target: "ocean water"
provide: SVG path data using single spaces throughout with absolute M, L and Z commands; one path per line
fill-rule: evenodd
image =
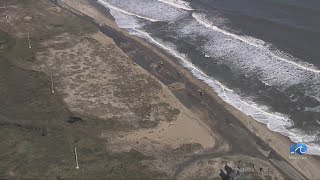
M 320 0 L 307 0 L 303 1 L 293 0 L 180 0 L 97 0 L 101 4 L 110 9 L 111 14 L 115 19 L 119 27 L 127 29 L 131 34 L 145 39 L 174 55 L 181 64 L 192 72 L 194 76 L 208 84 L 222 99 L 256 120 L 267 125 L 270 130 L 279 132 L 288 137 L 295 142 L 303 142 L 307 144 L 309 154 L 320 155 L 320 49 L 318 45 L 320 41 Z

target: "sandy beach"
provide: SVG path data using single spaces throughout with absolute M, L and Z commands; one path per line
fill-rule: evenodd
M 139 43 L 143 46 L 149 48 L 152 52 L 157 54 L 161 58 L 166 61 L 166 63 L 177 71 L 181 72 L 182 76 L 192 83 L 196 86 L 205 91 L 206 95 L 209 95 L 211 99 L 224 108 L 235 118 L 240 121 L 242 125 L 259 139 L 262 143 L 257 141 L 255 148 L 260 149 L 259 146 L 260 146 L 271 154 L 275 154 L 279 157 L 283 158 L 284 161 L 292 166 L 296 169 L 302 174 L 309 179 L 314 179 L 320 176 L 317 171 L 317 167 L 320 167 L 320 162 L 318 157 L 311 156 L 307 156 L 307 160 L 296 160 L 290 159 L 290 156 L 288 152 L 288 148 L 293 143 L 290 139 L 278 133 L 273 132 L 268 129 L 265 125 L 260 123 L 245 115 L 244 114 L 220 99 L 208 86 L 199 80 L 195 79 L 188 71 L 175 62 L 176 62 L 170 54 L 166 53 L 142 40 L 135 37 L 130 36 L 127 32 L 116 27 L 114 23 L 110 23 L 110 15 L 106 16 L 101 7 L 93 11 L 92 8 L 97 8 L 98 5 L 91 4 L 85 1 L 79 2 L 81 1 L 66 1 L 65 3 L 71 7 L 95 19 L 99 23 L 101 23 L 110 27 L 114 30 L 121 32 L 121 35 L 128 37 Z M 269 158 L 269 160 L 274 162 L 275 165 L 281 168 L 282 164 L 276 160 Z M 199 115 L 204 113 L 198 110 Z M 210 121 L 210 117 L 208 117 L 207 122 Z M 99 9 L 101 13 L 97 13 L 98 9 Z M 162 74 L 161 76 L 164 78 Z M 197 112 L 197 110 L 193 111 Z
M 228 167 L 236 171 L 238 176 L 246 179 L 317 179 L 320 175 L 317 169 L 320 165 L 319 157 L 306 155 L 304 160 L 290 157 L 289 148 L 292 143 L 290 139 L 278 133 L 272 132 L 264 125 L 247 116 L 219 98 L 212 89 L 203 82 L 197 79 L 169 53 L 146 40 L 131 35 L 125 30 L 118 27 L 107 9 L 95 1 L 86 0 L 28 1 L 21 3 L 16 0 L 8 3 L 8 12 L 0 11 L 1 15 L 6 14 L 10 18 L 1 18 L 0 36 L 8 38 L 0 42 L 1 64 L 12 71 L 0 84 L 7 91 L 1 92 L 8 102 L 0 112 L 0 126 L 4 145 L 0 150 L 0 157 L 4 163 L 0 167 L 0 178 L 29 178 L 46 177 L 50 179 L 67 179 L 74 178 L 97 179 L 105 178 L 114 179 L 191 179 L 226 178 L 229 174 Z M 80 169 L 74 167 L 74 147 L 78 148 Z M 7 109 L 22 103 L 17 109 Z M 32 43 L 32 48 L 28 48 L 27 41 Z M 17 78 L 19 83 L 13 83 Z

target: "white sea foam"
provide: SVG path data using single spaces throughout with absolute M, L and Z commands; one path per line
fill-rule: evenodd
M 320 113 L 320 106 L 318 106 L 311 108 L 312 107 L 307 107 L 306 106 L 305 111 L 311 111 Z M 319 121 L 315 121 L 320 125 L 320 118 Z
M 103 2 L 110 7 L 118 10 L 129 15 L 135 16 L 141 18 L 151 21 L 158 21 L 171 22 L 175 21 L 188 14 L 189 14 L 189 12 L 183 9 L 161 2 L 157 0 L 100 0 L 98 1 Z
M 246 77 L 257 78 L 264 82 L 267 85 L 275 87 L 282 91 L 286 91 L 290 87 L 295 85 L 304 84 L 307 90 L 306 92 L 309 96 L 313 96 L 315 97 L 320 96 L 319 87 L 315 85 L 320 83 L 320 73 L 314 70 L 304 66 L 301 69 L 301 64 L 297 65 L 293 63 L 287 63 L 288 61 L 292 62 L 290 56 L 285 56 L 290 60 L 283 61 L 273 54 L 273 52 L 267 48 L 271 45 L 266 45 L 262 41 L 236 35 L 203 22 L 201 24 L 198 19 L 193 21 L 186 21 L 177 25 L 176 30 L 180 37 L 186 38 L 196 36 L 203 37 L 207 40 L 202 41 L 198 46 L 206 55 L 211 57 L 221 64 L 225 64 L 232 69 L 233 73 L 245 75 Z
M 134 21 L 130 20 L 129 14 L 124 15 L 123 12 L 116 9 L 112 9 L 111 13 L 115 18 L 117 22 L 123 27 L 127 28 L 131 34 L 144 38 L 148 40 L 152 43 L 167 51 L 179 59 L 182 65 L 191 71 L 193 75 L 204 82 L 212 88 L 222 99 L 241 111 L 247 115 L 252 116 L 256 120 L 267 125 L 268 128 L 289 137 L 292 141 L 297 142 L 303 142 L 308 143 L 308 154 L 320 155 L 318 149 L 319 149 L 318 145 L 311 143 L 315 140 L 315 136 L 306 135 L 304 132 L 294 129 L 289 129 L 294 123 L 286 116 L 282 114 L 278 113 L 273 113 L 269 112 L 268 107 L 262 106 L 257 104 L 253 102 L 249 99 L 245 99 L 237 94 L 232 90 L 228 88 L 223 84 L 208 76 L 201 70 L 197 67 L 191 63 L 185 55 L 178 52 L 173 44 L 163 42 L 160 40 L 153 37 L 149 34 L 143 30 L 139 29 L 138 21 Z M 252 42 L 252 40 L 244 39 L 256 47 L 264 46 L 262 42 Z M 278 77 L 268 77 L 263 80 L 269 83 L 274 81 Z M 215 55 L 211 53 L 206 55 L 206 57 L 214 57 Z M 236 44 L 231 45 L 240 47 L 242 45 Z M 228 33 L 222 33 L 228 36 Z M 126 22 L 125 18 L 129 18 Z M 220 43 L 217 44 L 221 45 Z
M 103 0 L 98 0 L 99 3 L 111 9 L 119 11 L 125 14 L 137 17 L 143 19 L 148 20 L 152 22 L 156 22 L 160 20 L 158 20 L 142 16 L 132 13 L 129 12 L 119 8 L 110 4 Z
M 157 0 L 159 1 L 173 6 L 178 8 L 190 11 L 193 10 L 190 6 L 189 3 L 179 0 Z
M 212 23 L 212 22 L 208 20 L 204 14 L 197 13 L 193 13 L 192 15 L 198 22 L 206 27 L 219 32 L 246 43 L 257 48 L 260 48 L 265 49 L 265 42 L 263 41 L 252 37 L 248 38 L 248 36 L 242 36 L 234 34 L 219 28 Z M 320 73 L 320 70 L 316 69 L 315 69 L 313 65 L 309 65 L 309 67 L 307 67 L 296 62 L 288 60 L 279 56 L 278 56 L 270 51 L 270 55 L 274 56 L 276 58 L 281 61 L 286 61 L 284 62 L 289 63 L 302 69 L 316 73 Z

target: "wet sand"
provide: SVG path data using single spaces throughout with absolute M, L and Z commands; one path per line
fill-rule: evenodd
M 289 147 L 292 142 L 287 138 L 278 133 L 272 132 L 264 125 L 255 121 L 251 117 L 247 116 L 220 99 L 213 91 L 213 90 L 201 81 L 193 77 L 190 72 L 181 66 L 176 59 L 166 52 L 142 39 L 131 36 L 124 30 L 117 28 L 115 24 L 110 17 L 108 10 L 95 2 L 91 2 L 90 5 L 85 1 L 85 5 L 80 4 L 83 2 L 78 1 L 79 7 L 69 1 L 68 3 L 74 10 L 78 10 L 94 19 L 96 25 L 102 33 L 112 38 L 119 47 L 136 63 L 149 72 L 166 85 L 174 85 L 170 89 L 183 105 L 190 109 L 193 112 L 221 138 L 217 138 L 216 147 L 227 143 L 230 147 L 230 151 L 219 151 L 215 149 L 209 149 L 206 153 L 192 155 L 191 159 L 181 164 L 175 174 L 178 176 L 181 170 L 199 159 L 218 157 L 228 155 L 245 155 L 258 158 L 269 161 L 272 164 L 287 178 L 298 179 L 313 179 L 320 177 L 320 173 L 316 169 L 320 167 L 319 158 L 312 156 L 304 156 L 308 159 L 290 159 L 289 151 Z M 174 86 L 178 82 L 183 85 L 176 89 Z M 199 90 L 204 90 L 204 95 L 200 95 Z M 93 14 L 92 10 L 100 12 Z M 86 11 L 87 7 L 90 7 L 90 11 Z M 163 65 L 159 64 L 163 61 Z

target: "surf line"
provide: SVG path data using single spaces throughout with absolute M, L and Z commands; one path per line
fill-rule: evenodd
M 236 39 L 246 43 L 257 48 L 266 49 L 268 49 L 267 48 L 261 45 L 256 44 L 249 41 L 243 38 L 242 37 L 219 28 L 218 27 L 213 25 L 210 21 L 206 19 L 204 14 L 194 13 L 192 13 L 192 17 L 201 24 L 205 26 L 206 27 L 232 37 Z M 320 73 L 320 70 L 306 67 L 300 64 L 286 59 L 278 56 L 273 53 L 269 51 L 267 52 L 271 53 L 269 54 L 279 60 L 293 65 L 301 69 L 312 72 L 316 73 Z
M 282 120 L 288 122 L 292 123 L 287 117 L 276 115 L 262 110 L 255 105 L 249 104 L 249 103 L 242 100 L 238 97 L 238 100 L 242 103 L 253 108 L 254 109 L 255 109 L 264 115 L 274 117 Z
M 215 80 L 211 77 L 207 76 L 204 72 L 196 67 L 190 62 L 186 60 L 180 55 L 173 50 L 162 44 L 152 37 L 146 32 L 137 29 L 138 26 L 131 28 L 137 32 L 137 33 L 134 34 L 145 36 L 147 38 L 152 42 L 165 50 L 169 51 L 171 54 L 183 61 L 186 65 L 183 65 L 187 68 L 191 70 L 192 74 L 215 90 L 210 83 L 214 83 L 218 85 L 222 90 L 223 95 L 221 96 L 225 96 L 225 100 L 219 95 L 223 100 L 231 105 L 236 108 L 240 110 L 245 114 L 252 116 L 256 121 L 261 122 L 255 118 L 251 115 L 241 109 L 244 105 L 248 106 L 254 109 L 269 118 L 276 118 L 282 120 L 281 124 L 272 129 L 269 125 L 270 121 L 268 119 L 268 123 L 265 123 L 270 130 L 274 132 L 278 132 L 285 136 L 290 138 L 293 142 L 293 140 L 291 139 L 299 137 L 297 135 L 291 132 L 284 127 L 287 126 L 291 126 L 292 122 L 289 118 L 284 115 L 278 115 L 264 111 L 265 110 L 259 108 L 258 105 L 254 104 L 250 104 L 247 102 L 242 100 L 238 97 L 237 96 L 238 99 L 242 104 L 240 108 L 235 105 L 229 98 L 226 93 L 226 91 L 232 92 L 234 91 L 228 88 L 220 82 Z M 307 147 L 313 148 L 313 146 L 309 146 Z M 315 153 L 308 153 L 312 155 Z
M 103 5 L 115 10 L 119 11 L 123 13 L 131 16 L 135 16 L 139 18 L 148 20 L 152 22 L 159 22 L 159 20 L 154 19 L 146 17 L 131 13 L 119 8 L 112 5 L 104 1 L 100 0 L 98 2 Z
M 149 35 L 148 33 L 140 30 L 135 27 L 132 28 L 137 32 L 138 36 L 139 34 L 144 36 L 150 40 L 152 42 L 162 48 L 168 51 L 173 55 L 183 61 L 187 66 L 184 66 L 190 69 L 193 75 L 207 84 L 212 88 L 215 88 L 209 85 L 212 83 L 219 85 L 222 90 L 222 93 L 225 97 L 224 101 L 225 101 L 230 104 L 236 108 L 237 108 L 230 100 L 227 94 L 226 95 L 226 91 L 232 92 L 234 91 L 228 88 L 220 82 L 215 80 L 211 77 L 207 76 L 204 72 L 196 67 L 190 62 L 189 61 L 184 59 L 182 56 L 175 52 L 171 49 L 162 44 Z M 261 109 L 255 105 L 249 103 L 242 100 L 238 97 L 238 100 L 244 105 L 245 105 L 249 106 L 262 114 L 270 117 L 274 117 L 280 119 L 285 123 L 292 123 L 287 117 L 283 116 L 276 115 L 265 111 Z
M 157 0 L 160 2 L 171 5 L 172 6 L 177 7 L 177 8 L 189 11 L 195 10 L 191 8 L 187 3 L 183 1 L 179 1 L 165 0 Z M 178 3 L 181 2 L 181 4 Z
M 188 67 L 193 68 L 190 70 L 195 70 L 196 72 L 201 74 L 201 76 L 205 77 L 207 79 L 209 79 L 215 82 L 224 90 L 232 91 L 233 90 L 229 89 L 221 83 L 215 80 L 212 80 L 212 78 L 208 76 L 199 69 L 194 65 L 190 62 L 186 60 L 180 55 L 179 55 L 171 49 L 169 48 L 157 41 L 153 38 L 147 33 L 136 28 L 138 26 L 136 26 L 132 28 L 132 29 L 141 34 L 148 38 L 150 41 L 162 48 L 168 51 L 173 55 L 183 61 Z M 225 96 L 227 95 L 224 92 Z M 194 72 L 193 74 L 195 74 Z M 202 79 L 204 80 L 206 79 Z
M 132 29 L 145 36 L 152 42 L 155 44 L 168 51 L 176 57 L 183 61 L 187 66 L 187 68 L 191 69 L 191 71 L 195 76 L 197 72 L 203 77 L 201 80 L 205 82 L 205 84 L 207 80 L 209 80 L 216 84 L 218 84 L 222 90 L 225 97 L 226 97 L 226 101 L 230 102 L 229 101 L 229 99 L 225 91 L 226 90 L 232 92 L 232 90 L 228 88 L 220 82 L 219 82 L 208 76 L 189 61 L 184 59 L 182 56 L 175 52 L 171 49 L 163 45 L 159 42 L 157 41 L 153 38 L 147 33 L 136 28 L 136 26 L 132 28 Z M 196 72 L 192 72 L 195 71 L 197 71 Z M 201 79 L 199 78 L 198 76 L 198 79 Z

